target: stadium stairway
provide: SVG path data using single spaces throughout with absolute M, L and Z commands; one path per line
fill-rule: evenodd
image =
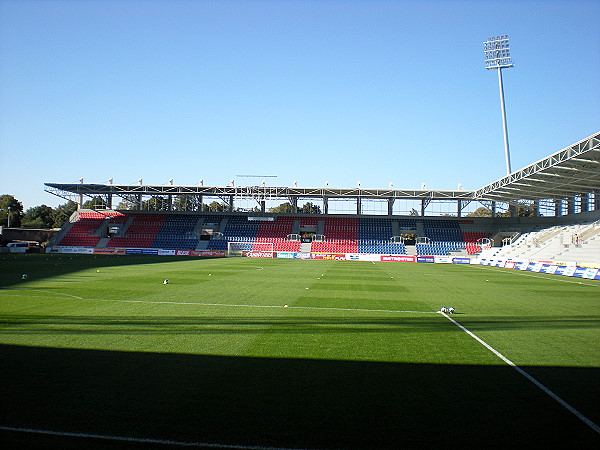
M 99 240 L 97 246 L 96 244 L 96 248 L 105 248 L 110 240 L 112 238 L 108 237 L 104 237 Z

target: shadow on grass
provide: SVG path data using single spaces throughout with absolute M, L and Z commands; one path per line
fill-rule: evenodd
M 342 333 L 360 332 L 409 333 L 426 331 L 433 332 L 456 332 L 456 328 L 450 322 L 441 322 L 439 317 L 432 313 L 428 316 L 424 315 L 416 317 L 370 317 L 306 316 L 292 315 L 288 317 L 226 316 L 123 316 L 100 316 L 62 315 L 58 316 L 36 315 L 0 314 L 0 334 L 16 334 L 29 335 L 38 334 L 61 335 L 81 334 L 100 335 L 195 335 L 200 332 L 204 334 L 246 334 L 254 332 L 262 334 L 267 326 L 270 331 L 280 331 L 287 334 Z M 492 317 L 481 320 L 471 319 L 463 322 L 472 331 L 496 331 L 522 329 L 532 330 L 549 329 L 557 330 L 572 329 L 600 328 L 600 316 L 569 316 L 560 318 L 543 316 L 529 317 L 504 316 L 496 318 Z
M 536 448 L 545 445 L 552 448 L 589 448 L 600 440 L 596 433 L 509 366 L 440 365 L 236 357 L 96 351 L 12 346 L 0 346 L 0 394 L 2 399 L 0 425 L 69 432 L 220 444 L 315 448 Z M 600 398 L 597 383 L 600 370 L 594 368 L 530 367 L 525 369 L 597 424 Z M 138 444 L 0 431 L 0 440 L 12 446 L 47 448 L 143 448 Z
M 161 264 L 171 262 L 176 262 L 200 260 L 206 260 L 212 258 L 194 258 L 183 256 L 122 255 L 94 255 L 62 254 L 0 254 L 0 287 L 7 287 L 22 284 L 21 274 L 28 274 L 30 280 L 39 280 L 49 277 L 60 276 L 86 269 L 100 269 L 106 267 L 114 267 L 145 264 Z

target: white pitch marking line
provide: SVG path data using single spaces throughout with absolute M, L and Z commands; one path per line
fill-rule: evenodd
M 56 295 L 64 296 L 77 299 L 84 300 L 84 298 L 82 297 L 77 296 L 69 294 L 58 292 L 44 290 L 40 289 L 26 288 L 0 288 L 1 289 L 5 290 L 22 291 L 30 291 L 39 292 Z
M 222 444 L 195 442 L 190 442 L 144 438 L 137 438 L 131 437 L 106 435 L 45 430 L 29 428 L 20 428 L 0 425 L 0 430 L 36 434 L 40 434 L 67 437 L 86 438 L 106 440 L 128 442 L 169 445 L 188 447 L 221 448 L 230 449 L 253 450 L 303 450 L 301 449 L 295 449 L 278 447 L 258 446 L 227 444 Z
M 548 388 L 515 364 L 465 327 L 443 312 L 438 312 L 467 334 L 481 344 L 495 355 L 522 375 L 565 408 L 573 414 L 597 433 L 600 434 L 600 426 L 589 419 L 580 412 L 558 396 Z

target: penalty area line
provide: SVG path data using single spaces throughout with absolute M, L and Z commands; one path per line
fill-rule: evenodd
M 93 439 L 126 442 L 130 442 L 146 444 L 157 444 L 186 447 L 215 448 L 249 450 L 301 450 L 303 449 L 262 446 L 243 445 L 229 444 L 223 444 L 196 442 L 192 442 L 146 438 L 139 438 L 123 436 L 104 435 L 98 434 L 69 432 L 28 428 L 5 426 L 0 425 L 0 430 L 14 432 L 18 432 L 32 434 L 38 434 L 65 437 Z
M 440 314 L 450 321 L 472 338 L 478 342 L 504 362 L 510 366 L 549 396 L 574 415 L 598 434 L 600 434 L 600 426 L 593 422 L 572 406 L 561 398 L 540 382 L 503 355 L 480 338 L 455 320 L 441 311 Z

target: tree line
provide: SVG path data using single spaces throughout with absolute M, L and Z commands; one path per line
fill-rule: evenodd
M 0 196 L 0 226 L 32 228 L 60 228 L 77 208 L 77 203 L 69 201 L 55 208 L 45 205 L 35 206 L 24 211 L 22 203 L 12 195 L 4 194 Z M 170 207 L 166 198 L 158 196 L 149 199 L 142 202 L 141 209 L 155 211 L 187 211 L 210 212 L 229 212 L 228 205 L 215 201 L 208 204 L 201 203 L 197 197 L 190 195 L 182 195 L 174 198 Z M 290 201 L 268 209 L 272 213 L 322 214 L 321 207 L 310 202 L 298 207 L 296 213 Z M 106 209 L 107 205 L 102 198 L 96 197 L 83 203 L 82 208 L 87 209 Z M 519 204 L 517 211 L 518 216 L 534 216 L 535 212 L 533 205 Z M 464 217 L 492 217 L 492 211 L 486 208 L 481 207 Z M 138 205 L 132 201 L 123 200 L 117 206 L 116 210 L 138 210 Z M 261 212 L 260 208 L 256 207 L 250 211 L 238 209 L 233 210 L 239 212 Z M 419 215 L 414 208 L 410 215 Z M 508 216 L 507 212 L 497 216 Z
M 39 228 L 43 229 L 52 228 L 60 228 L 77 209 L 77 203 L 70 201 L 53 208 L 44 204 L 24 210 L 22 203 L 12 195 L 3 193 L 0 197 L 0 226 L 10 227 Z M 169 209 L 167 198 L 156 196 L 142 202 L 141 209 L 155 211 L 187 211 L 210 212 L 224 212 L 229 211 L 228 205 L 215 201 L 208 204 L 201 203 L 197 197 L 189 195 L 183 195 L 175 197 Z M 89 200 L 82 204 L 82 209 L 106 209 L 107 205 L 102 198 L 98 197 Z M 297 213 L 321 214 L 320 206 L 308 202 L 298 208 Z M 268 210 L 273 213 L 293 213 L 293 207 L 291 203 L 285 202 Z M 116 210 L 138 210 L 138 205 L 132 201 L 123 200 L 117 206 Z M 260 212 L 260 208 L 256 207 L 250 211 L 238 209 L 233 211 Z

